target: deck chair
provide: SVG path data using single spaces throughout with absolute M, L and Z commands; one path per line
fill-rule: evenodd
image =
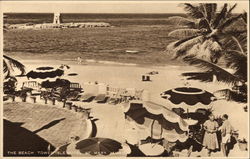
M 24 83 L 23 81 L 22 89 L 25 90 L 30 90 L 31 95 L 41 95 L 41 84 L 36 81 L 25 81 Z
M 107 101 L 108 97 L 107 98 L 106 94 L 101 94 L 97 95 L 94 99 L 97 103 L 105 103 Z
M 123 94 L 123 92 L 127 90 L 123 89 L 120 88 L 120 90 L 119 88 L 116 94 L 112 94 L 114 95 L 110 97 L 109 102 L 111 104 L 118 104 L 121 100 L 121 94 Z
M 79 97 L 80 102 L 81 101 L 86 102 L 91 102 L 95 97 L 95 95 L 91 93 L 87 93 L 82 95 Z
M 143 89 L 141 90 L 135 90 L 135 93 L 134 98 L 137 100 L 141 100 L 142 98 L 142 94 L 144 90 Z

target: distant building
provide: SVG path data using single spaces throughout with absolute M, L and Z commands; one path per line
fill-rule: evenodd
M 60 13 L 54 13 L 54 17 L 53 24 L 59 24 L 63 21 L 61 21 Z

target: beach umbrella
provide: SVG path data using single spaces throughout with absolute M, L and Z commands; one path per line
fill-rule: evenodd
M 109 155 L 109 154 L 118 152 L 122 147 L 121 143 L 112 139 L 106 138 L 102 138 L 96 137 L 94 138 L 88 138 L 80 141 L 75 144 L 75 149 L 79 151 L 79 152 L 83 154 L 98 155 Z
M 60 78 L 56 79 L 55 81 L 51 81 L 47 80 L 42 82 L 41 85 L 43 88 L 49 88 L 64 87 L 69 87 L 70 85 L 70 81 L 65 79 L 58 79 Z
M 26 74 L 27 78 L 37 79 L 41 79 L 52 78 L 60 77 L 64 74 L 64 70 L 60 68 L 55 69 L 52 67 L 39 67 L 34 70 L 32 70 Z
M 133 101 L 127 106 L 125 106 L 125 113 L 127 120 L 129 120 L 136 123 L 138 127 L 137 127 L 139 132 L 141 129 L 143 133 L 144 131 L 144 136 L 150 136 L 154 138 L 164 138 L 169 141 L 174 142 L 178 140 L 183 143 L 187 138 L 188 125 L 181 117 L 171 110 L 161 105 L 148 101 L 143 102 L 135 101 L 137 102 Z
M 181 108 L 185 111 L 190 112 L 194 112 L 198 109 L 208 109 L 212 107 L 208 106 L 216 99 L 214 95 L 213 94 L 209 92 L 198 88 L 190 87 L 179 87 L 177 88 L 171 89 L 162 93 L 161 92 L 161 97 L 165 99 L 170 102 L 174 109 L 175 108 Z

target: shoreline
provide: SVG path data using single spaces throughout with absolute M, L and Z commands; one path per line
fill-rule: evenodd
M 187 66 L 194 67 L 187 64 L 180 60 L 174 60 L 168 59 L 166 62 L 164 61 L 157 62 L 152 60 L 153 61 L 147 61 L 139 62 L 135 60 L 126 60 L 120 59 L 116 60 L 113 58 L 109 59 L 103 58 L 105 59 L 95 58 L 86 58 L 82 57 L 82 61 L 81 64 L 77 61 L 77 58 L 63 58 L 59 59 L 61 55 L 58 55 L 56 58 L 55 55 L 49 54 L 53 56 L 51 56 L 43 55 L 43 57 L 37 56 L 39 55 L 34 55 L 33 57 L 30 55 L 20 57 L 22 56 L 17 56 L 16 53 L 11 53 L 7 52 L 9 53 L 4 53 L 4 55 L 9 56 L 25 64 L 36 64 L 41 63 L 46 60 L 46 64 L 61 64 L 76 65 L 89 65 L 118 66 L 131 66 L 154 68 L 158 68 L 170 66 L 176 67 L 181 66 Z M 32 53 L 27 53 L 30 54 Z M 137 55 L 140 56 L 142 55 Z M 64 62 L 66 63 L 61 63 Z

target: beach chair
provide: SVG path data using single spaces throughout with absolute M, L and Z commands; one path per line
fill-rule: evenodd
M 76 91 L 81 92 L 82 90 L 81 85 L 78 83 L 70 83 L 70 91 Z
M 24 83 L 23 81 L 22 90 L 29 90 L 32 96 L 33 95 L 41 95 L 41 84 L 36 81 L 25 81 Z
M 107 102 L 108 98 L 106 95 L 107 94 L 101 94 L 97 95 L 94 99 L 97 103 L 103 103 Z
M 81 95 L 79 98 L 79 100 L 85 102 L 89 102 L 93 101 L 93 100 L 96 96 L 94 94 L 90 93 L 88 93 Z
M 134 99 L 139 100 L 143 99 L 142 98 L 142 95 L 144 90 L 135 90 L 135 92 Z
M 121 102 L 122 100 L 122 94 L 127 90 L 119 88 L 117 91 L 117 93 L 114 93 L 109 99 L 108 103 L 111 104 L 117 104 Z

